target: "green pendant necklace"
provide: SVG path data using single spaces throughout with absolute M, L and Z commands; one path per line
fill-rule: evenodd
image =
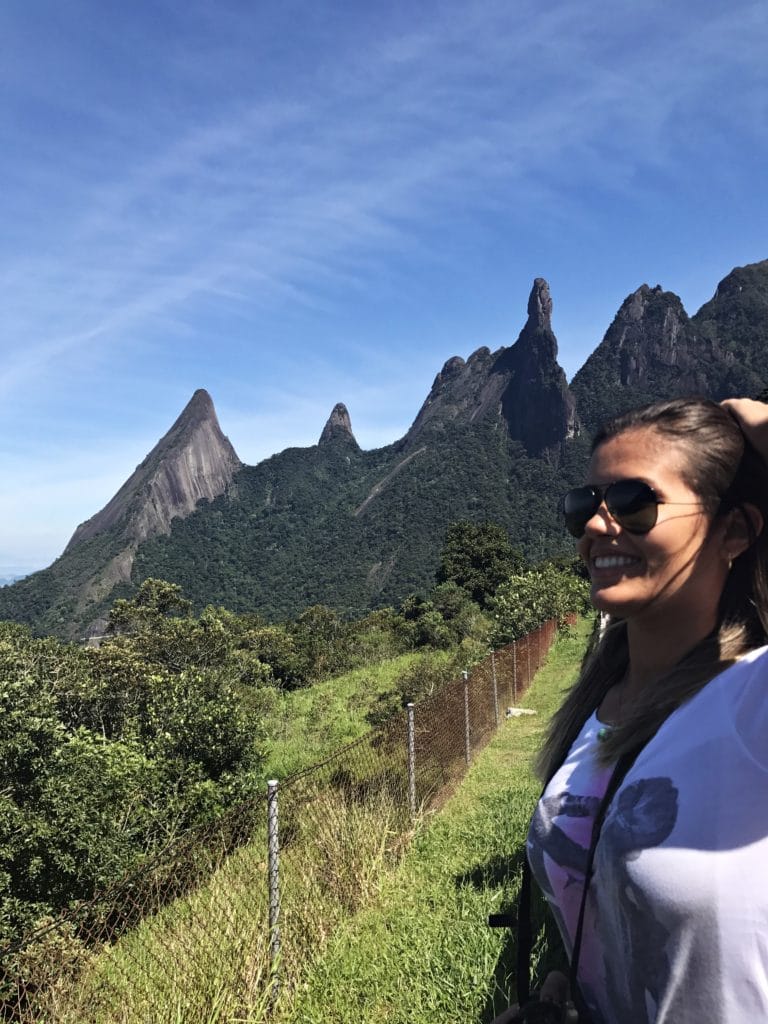
M 626 674 L 610 689 L 618 689 L 618 705 L 615 717 L 618 721 L 611 724 L 601 723 L 597 733 L 597 740 L 601 743 L 605 742 L 611 735 L 618 724 L 622 722 L 624 701 L 624 689 L 627 678 Z

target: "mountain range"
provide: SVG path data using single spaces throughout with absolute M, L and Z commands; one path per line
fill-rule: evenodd
M 636 405 L 677 394 L 697 394 L 719 399 L 736 394 L 757 395 L 768 386 L 764 339 L 768 336 L 768 260 L 735 269 L 719 283 L 712 299 L 690 318 L 677 294 L 644 284 L 625 299 L 603 339 L 569 384 L 557 360 L 557 342 L 551 326 L 552 299 L 546 280 L 535 279 L 523 328 L 512 346 L 447 359 L 406 436 L 372 452 L 359 449 L 346 406 L 336 404 L 314 447 L 288 449 L 254 466 L 243 465 L 220 427 L 210 395 L 199 389 L 170 429 L 103 509 L 77 528 L 62 555 L 51 566 L 0 590 L 0 618 L 29 623 L 36 632 L 72 637 L 103 630 L 107 609 L 117 597 L 129 595 L 146 576 L 157 576 L 179 583 L 198 608 L 209 602 L 274 618 L 294 616 L 313 603 L 324 603 L 348 615 L 397 601 L 432 584 L 447 525 L 459 519 L 494 520 L 508 529 L 515 544 L 532 560 L 571 552 L 555 512 L 559 493 L 583 474 L 590 434 L 604 418 Z

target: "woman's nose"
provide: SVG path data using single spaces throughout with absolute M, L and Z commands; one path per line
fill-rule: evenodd
M 585 532 L 592 532 L 596 534 L 612 533 L 620 530 L 620 526 L 608 509 L 604 500 L 593 515 L 585 525 Z
M 583 535 L 579 542 L 579 551 L 582 552 L 582 545 L 599 536 L 612 536 L 619 532 L 621 528 L 612 515 L 603 501 L 596 511 L 585 524 L 585 530 Z

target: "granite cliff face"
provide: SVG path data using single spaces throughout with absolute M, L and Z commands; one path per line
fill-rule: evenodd
M 211 500 L 225 491 L 241 464 L 231 444 L 221 430 L 211 398 L 205 390 L 199 388 L 173 425 L 103 509 L 76 529 L 65 550 L 65 554 L 71 551 L 75 546 L 104 532 L 118 529 L 126 541 L 140 543 L 152 536 L 168 533 L 173 519 L 191 514 L 201 499 Z
M 703 348 L 708 345 L 716 356 L 717 366 L 710 382 L 712 396 L 719 399 L 733 394 L 755 395 L 765 387 L 768 341 L 768 260 L 736 268 L 719 283 L 713 297 L 690 319 Z
M 557 362 L 557 342 L 551 326 L 552 301 L 547 281 L 537 277 L 529 298 L 527 321 L 515 344 L 492 353 L 487 347 L 480 348 L 465 361 L 458 356 L 448 360 L 436 378 L 428 397 L 404 440 L 407 448 L 414 448 L 430 434 L 444 429 L 447 423 L 456 421 L 473 422 L 493 417 L 502 423 L 511 439 L 521 442 L 529 455 L 540 455 L 544 450 L 555 448 L 574 435 L 578 428 L 574 399 L 569 390 L 564 372 Z
M 715 296 L 690 319 L 677 295 L 658 286 L 651 288 L 644 284 L 626 298 L 602 341 L 570 383 L 580 416 L 588 430 L 594 430 L 604 419 L 638 405 L 672 396 L 701 395 L 719 400 L 727 396 L 755 394 L 762 389 L 768 365 L 765 355 L 768 332 L 768 260 L 735 270 L 719 283 Z
M 321 433 L 318 444 L 323 446 L 335 443 L 350 444 L 358 448 L 356 440 L 352 431 L 350 416 L 346 406 L 342 403 L 336 403 Z
M 201 499 L 213 500 L 225 492 L 241 465 L 228 439 L 222 433 L 208 392 L 198 390 L 170 429 L 102 510 L 77 528 L 62 555 L 49 568 L 25 578 L 0 595 L 0 619 L 5 617 L 32 624 L 33 628 L 71 638 L 76 636 L 100 634 L 106 623 L 106 610 L 117 595 L 130 591 L 136 553 L 143 543 L 170 532 L 172 523 L 194 514 Z
M 530 455 L 540 455 L 544 450 L 554 448 L 575 435 L 578 429 L 575 400 L 568 387 L 565 374 L 557 362 L 557 342 L 551 326 L 552 300 L 547 282 L 537 277 L 529 298 L 527 321 L 514 345 L 498 357 L 493 373 L 508 377 L 502 394 L 501 407 L 511 437 L 520 441 Z
M 593 430 L 606 419 L 628 408 L 675 394 L 704 394 L 707 390 L 707 365 L 711 360 L 711 345 L 703 352 L 697 347 L 695 333 L 678 296 L 657 286 L 652 288 L 644 283 L 624 301 L 598 348 L 593 352 L 571 382 L 580 415 L 588 430 Z

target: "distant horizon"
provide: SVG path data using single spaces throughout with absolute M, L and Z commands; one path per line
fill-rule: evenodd
M 251 466 L 287 447 L 313 445 L 336 401 L 345 402 L 361 448 L 379 448 L 405 433 L 446 358 L 513 344 L 522 326 L 532 279 L 543 276 L 551 286 L 561 363 L 569 380 L 599 342 L 624 298 L 644 283 L 674 291 L 693 314 L 732 268 L 765 259 L 768 218 L 763 181 L 768 152 L 764 113 L 768 90 L 768 8 L 763 0 L 674 0 L 624 4 L 489 0 L 357 5 L 337 0 L 183 5 L 8 0 L 0 9 L 4 52 L 0 136 L 5 154 L 0 269 L 4 299 L 0 385 L 0 568 L 43 569 L 60 554 L 77 525 L 101 509 L 175 419 L 197 387 L 206 387 L 239 457 Z

